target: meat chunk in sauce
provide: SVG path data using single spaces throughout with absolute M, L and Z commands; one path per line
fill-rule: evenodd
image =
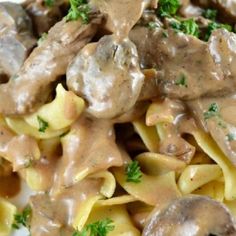
M 78 51 L 92 39 L 97 30 L 97 26 L 101 23 L 102 19 L 101 15 L 97 15 L 91 16 L 90 24 L 84 24 L 80 21 L 67 22 L 63 20 L 55 25 L 49 32 L 48 36 L 39 47 L 36 48 L 28 58 L 18 73 L 16 78 L 12 78 L 8 83 L 0 86 L 0 113 L 7 115 L 16 115 L 25 114 L 33 111 L 47 100 L 51 90 L 52 83 L 57 80 L 59 76 L 65 74 L 68 64 Z
M 28 4 L 26 8 L 27 11 L 31 18 L 32 18 L 35 32 L 38 35 L 42 35 L 42 33 L 46 32 L 57 22 L 62 18 L 62 13 L 60 9 L 60 5 L 62 4 L 62 1 L 58 0 L 52 5 L 54 6 L 49 7 L 45 5 L 44 1 L 40 0 L 42 1 L 34 1 Z
M 158 210 L 153 212 L 153 215 L 151 219 L 147 224 L 143 232 L 142 236 L 181 236 L 185 235 L 192 236 L 215 235 L 222 236 L 236 236 L 236 227 L 235 220 L 226 207 L 222 204 L 211 199 L 207 197 L 201 196 L 187 196 L 189 197 L 184 197 L 171 203 L 164 209 L 160 211 Z
M 228 23 L 235 23 L 236 17 L 236 4 L 235 0 L 193 0 L 194 3 L 202 7 L 209 8 L 214 8 L 218 10 L 218 15 L 220 19 Z
M 153 67 L 159 69 L 159 85 L 163 94 L 173 98 L 179 98 L 185 100 L 193 99 L 203 96 L 217 96 L 231 92 L 236 88 L 236 81 L 234 65 L 236 37 L 234 34 L 224 30 L 218 30 L 213 33 L 208 43 L 203 42 L 195 37 L 189 36 L 182 33 L 177 33 L 170 29 L 163 35 L 164 31 L 163 29 L 152 30 L 142 27 L 136 27 L 131 31 L 130 36 L 131 40 L 136 44 L 140 58 L 141 66 L 144 68 L 148 68 Z M 168 37 L 164 37 L 167 32 Z
M 24 10 L 20 5 L 8 2 L 0 3 L 0 66 L 2 70 L 1 82 L 5 82 L 7 76 L 11 76 L 18 72 L 20 68 L 23 64 L 29 53 L 34 45 L 35 45 L 36 41 L 32 34 L 32 25 L 30 19 Z
M 236 112 L 236 103 L 235 94 L 226 97 L 212 98 L 202 98 L 195 101 L 188 102 L 189 108 L 192 112 L 197 120 L 204 129 L 209 132 L 218 145 L 233 164 L 236 166 L 236 115 L 235 110 Z M 215 112 L 213 111 L 209 113 L 209 110 L 213 110 L 213 106 L 215 106 Z
M 144 76 L 140 71 L 137 52 L 135 45 L 127 38 L 118 42 L 114 36 L 104 36 L 98 43 L 90 44 L 85 47 L 76 57 L 75 59 L 69 67 L 67 71 L 67 84 L 69 88 L 77 94 L 85 98 L 88 103 L 88 113 L 97 118 L 112 118 L 130 110 L 136 102 L 140 93 L 143 84 Z

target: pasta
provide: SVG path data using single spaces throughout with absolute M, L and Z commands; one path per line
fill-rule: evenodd
M 234 68 L 236 37 L 232 29 L 236 16 L 231 10 L 236 6 L 226 6 L 223 1 L 216 4 L 212 2 L 168 0 L 124 0 L 42 1 L 26 1 L 21 4 L 0 1 L 0 125 L 0 236 L 25 236 L 23 232 L 35 236 L 175 236 L 236 235 L 236 119 L 235 84 L 236 73 Z

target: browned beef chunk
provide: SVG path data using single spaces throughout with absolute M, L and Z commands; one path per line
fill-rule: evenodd
M 25 114 L 34 111 L 39 106 L 47 100 L 51 90 L 51 84 L 58 79 L 58 77 L 64 74 L 69 63 L 74 56 L 82 47 L 88 43 L 97 31 L 97 27 L 101 22 L 102 17 L 97 15 L 92 16 L 89 24 L 84 24 L 79 21 L 66 22 L 65 20 L 59 22 L 50 30 L 47 38 L 36 48 L 25 62 L 16 77 L 12 78 L 7 84 L 2 84 L 0 87 L 0 113 L 7 115 L 16 115 Z
M 20 5 L 7 2 L 3 2 L 5 3 L 0 3 L 0 58 L 1 76 L 1 82 L 4 81 L 5 82 L 7 76 L 11 76 L 18 72 L 20 68 L 23 64 L 29 53 L 34 45 L 35 45 L 36 41 L 32 34 L 31 20 L 30 19 L 24 10 Z
M 202 41 L 195 37 L 176 32 L 171 29 L 165 30 L 159 28 L 155 30 L 151 30 L 144 27 L 136 27 L 131 31 L 130 36 L 131 40 L 136 44 L 140 59 L 141 67 L 146 68 L 156 68 L 158 71 L 159 86 L 163 94 L 173 98 L 178 98 L 186 100 L 197 98 L 203 96 L 217 96 L 231 92 L 236 89 L 236 72 L 234 67 L 236 55 L 236 35 L 225 30 L 218 30 L 213 33 L 208 43 Z
M 54 5 L 50 7 L 45 5 L 44 1 L 33 1 L 27 5 L 26 9 L 31 18 L 33 22 L 34 28 L 35 33 L 40 36 L 42 33 L 46 32 L 57 22 L 62 18 L 62 13 L 60 7 L 62 3 L 62 1 L 58 0 L 60 1 L 55 1 Z
M 234 0 L 193 0 L 194 3 L 205 8 L 214 8 L 218 10 L 218 15 L 220 19 L 228 23 L 235 23 L 236 17 L 236 1 Z

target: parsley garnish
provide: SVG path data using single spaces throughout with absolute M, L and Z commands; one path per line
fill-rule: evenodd
M 168 36 L 168 32 L 164 31 L 163 30 L 162 35 L 164 38 L 168 38 L 169 34 Z
M 108 218 L 106 219 L 89 224 L 81 231 L 75 231 L 72 236 L 105 236 L 109 233 L 107 232 L 113 231 L 115 227 L 112 220 Z
M 202 16 L 204 16 L 206 18 L 214 21 L 216 18 L 217 14 L 217 10 L 213 9 L 207 9 L 203 11 Z
M 217 103 L 214 103 L 210 104 L 210 105 L 208 109 L 208 111 L 203 113 L 205 121 L 206 120 L 216 116 L 219 116 L 219 108 Z
M 23 211 L 21 214 L 16 214 L 14 217 L 14 224 L 13 222 L 12 226 L 14 229 L 18 229 L 23 226 L 27 228 L 30 228 L 29 221 L 29 220 L 31 216 L 31 211 L 32 213 L 30 206 L 27 206 Z
M 187 80 L 185 75 L 183 74 L 182 74 L 179 79 L 175 81 L 175 85 L 182 86 L 187 88 L 188 87 L 187 84 Z
M 186 34 L 191 35 L 198 37 L 199 35 L 199 27 L 197 23 L 192 19 L 187 19 L 189 20 L 180 21 L 182 22 L 176 21 L 172 21 L 170 24 L 170 25 L 174 30 L 178 32 L 181 31 Z
M 236 137 L 234 133 L 230 133 L 226 135 L 227 139 L 229 142 L 232 141 L 236 140 Z
M 39 116 L 37 116 L 37 118 L 39 125 L 39 129 L 38 130 L 39 132 L 43 132 L 43 134 L 48 127 L 49 127 L 48 122 L 47 122 L 44 120 Z
M 162 17 L 170 17 L 176 14 L 176 13 L 180 6 L 180 4 L 179 0 L 160 0 L 158 4 L 159 4 L 157 12 L 158 15 Z
M 79 19 L 81 19 L 84 23 L 88 23 L 89 19 L 89 16 L 88 16 L 90 9 L 89 5 L 88 5 L 86 0 L 70 0 L 70 8 L 68 13 L 65 18 L 66 18 L 67 21 L 75 21 Z
M 47 7 L 51 7 L 55 4 L 55 0 L 44 0 L 44 2 Z
M 217 29 L 223 28 L 231 32 L 232 30 L 232 26 L 231 26 L 227 24 L 222 24 L 215 22 L 210 22 L 208 25 L 204 40 L 207 41 L 208 41 L 208 40 L 210 37 L 213 31 Z
M 127 165 L 126 170 L 126 177 L 127 175 L 126 181 L 128 182 L 132 182 L 137 183 L 141 182 L 142 172 L 141 174 L 139 163 L 137 161 L 133 161 Z
M 159 26 L 157 22 L 152 21 L 148 23 L 148 28 L 153 29 L 160 27 Z
M 41 45 L 43 41 L 47 38 L 48 35 L 49 34 L 44 32 L 38 40 L 37 43 L 39 45 Z

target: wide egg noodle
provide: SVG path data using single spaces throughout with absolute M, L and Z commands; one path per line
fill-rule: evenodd
M 147 152 L 144 153 L 142 153 L 137 156 L 136 159 L 140 164 L 144 172 L 149 175 L 158 175 L 165 174 L 171 171 L 180 172 L 186 167 L 186 163 L 174 157 L 171 158 L 168 156 L 157 153 Z
M 218 201 L 223 202 L 224 200 L 224 191 L 225 185 L 224 187 L 224 182 L 219 181 L 215 180 L 206 184 L 201 186 L 201 187 L 196 190 L 192 192 L 193 194 L 202 195 L 208 196 Z
M 94 223 L 95 222 L 109 218 L 113 221 L 114 229 L 114 230 L 108 233 L 107 236 L 128 236 L 126 235 L 133 236 L 140 236 L 141 234 L 139 230 L 134 226 L 126 209 L 125 205 L 115 205 L 111 206 L 98 206 L 94 207 L 90 215 L 86 224 Z
M 50 189 L 53 179 L 53 173 L 55 169 L 56 164 L 58 161 L 60 157 L 60 151 L 59 153 L 61 142 L 59 137 L 54 137 L 56 138 L 48 139 L 44 139 L 39 141 L 39 146 L 41 154 L 41 161 L 43 158 L 43 161 L 35 163 L 35 164 L 24 169 L 20 172 L 21 176 L 25 180 L 27 184 L 32 190 L 39 191 L 46 191 Z
M 234 200 L 236 199 L 236 187 L 235 189 L 236 183 L 236 169 L 233 165 L 223 153 L 209 135 L 199 130 L 192 133 L 196 140 L 198 144 L 209 157 L 211 157 L 220 167 L 222 169 L 225 181 L 225 198 L 227 201 Z
M 207 183 L 217 179 L 221 177 L 222 173 L 221 169 L 218 165 L 212 164 L 204 164 L 200 165 L 190 165 L 186 167 L 180 176 L 178 182 L 178 186 L 183 195 L 189 194 L 200 187 Z
M 25 121 L 31 126 L 39 130 L 39 123 L 36 117 L 39 117 L 48 123 L 50 130 L 59 130 L 64 129 L 68 127 L 77 119 L 84 109 L 85 105 L 84 100 L 76 95 L 71 91 L 67 91 L 63 88 L 62 84 L 58 84 L 56 88 L 56 96 L 54 100 L 50 103 L 46 104 L 42 106 L 34 113 L 30 115 L 24 117 Z
M 158 150 L 158 148 L 159 138 L 157 133 L 155 127 L 148 127 L 146 124 L 144 119 L 142 118 L 133 122 L 132 122 L 134 127 L 136 131 L 139 135 L 149 151 L 153 152 L 157 152 Z
M 14 221 L 14 215 L 16 214 L 17 210 L 15 206 L 8 201 L 2 198 L 0 198 L 0 236 L 4 236 L 9 235 L 12 229 L 12 225 Z
M 41 132 L 36 128 L 32 126 L 31 127 L 28 123 L 27 124 L 23 118 L 12 118 L 8 117 L 4 119 L 6 119 L 6 122 L 9 128 L 19 135 L 21 134 L 25 134 L 29 135 L 38 139 L 49 139 L 55 137 L 57 137 L 67 132 L 69 128 L 65 128 L 60 130 L 52 130 L 49 128 L 46 129 L 45 132 Z
M 174 172 L 170 172 L 166 174 L 159 176 L 153 176 L 147 175 L 143 173 L 142 174 L 141 182 L 137 184 L 138 183 L 127 182 L 126 179 L 125 168 L 114 168 L 113 172 L 118 182 L 129 194 L 133 196 L 139 200 L 144 202 L 150 205 L 161 205 L 165 202 L 167 202 L 175 199 L 181 196 L 181 195 L 177 187 L 175 179 L 175 174 Z

